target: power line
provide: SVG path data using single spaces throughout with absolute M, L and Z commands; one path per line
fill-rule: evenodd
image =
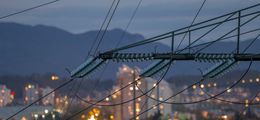
M 119 103 L 111 104 L 97 104 L 90 102 L 86 100 L 85 100 L 77 94 L 76 97 L 77 97 L 82 101 L 88 104 L 96 106 L 116 106 L 125 104 L 139 98 L 148 93 L 148 92 L 147 93 L 143 92 L 142 95 L 138 96 L 133 99 L 125 101 Z M 155 87 L 152 88 L 148 90 L 150 93 L 153 89 L 154 90 Z M 161 79 L 163 79 L 163 76 L 162 76 L 159 81 L 158 84 L 160 83 Z M 116 91 L 118 92 L 122 90 L 123 89 L 119 89 L 119 90 Z M 131 82 L 133 83 L 129 83 L 131 84 L 135 84 L 135 82 Z M 142 79 L 138 79 L 138 81 L 140 80 Z M 113 96 L 113 93 L 112 94 Z
M 147 112 L 152 109 L 153 109 L 154 106 L 157 106 L 161 104 L 162 103 L 167 103 L 167 101 L 173 97 L 177 96 L 178 95 L 184 91 L 192 87 L 192 86 L 197 84 L 203 81 L 203 79 L 199 80 L 201 81 L 196 82 L 196 83 L 189 86 L 179 92 L 164 100 L 157 104 L 152 107 L 151 107 L 137 115 L 136 117 L 137 117 Z M 193 104 L 203 102 L 214 98 L 220 95 L 225 93 L 228 89 L 225 90 L 213 96 L 206 99 L 201 100 L 197 101 L 195 101 L 187 103 L 173 103 L 176 104 Z M 248 72 L 250 70 L 252 63 L 252 61 L 251 61 L 246 71 L 245 72 L 238 81 L 231 86 L 229 87 L 231 88 L 237 85 L 244 77 Z
M 244 22 L 244 23 L 237 27 L 233 29 L 227 33 L 218 38 L 217 40 L 219 40 L 223 38 L 229 34 L 233 32 L 239 28 L 240 27 L 244 26 L 245 25 L 259 16 L 260 14 L 258 14 L 256 15 L 250 19 Z M 213 42 L 198 50 L 197 51 L 196 53 L 200 52 L 208 47 L 212 45 L 216 42 L 218 41 L 215 41 Z
M 189 27 L 188 28 L 188 32 L 195 21 L 198 16 L 206 1 L 207 0 L 204 0 L 196 14 L 191 23 Z M 176 49 L 177 51 L 184 40 L 187 34 L 187 32 L 186 32 L 183 37 L 181 41 L 178 45 Z
M 94 55 L 95 55 L 104 37 L 108 28 L 111 21 L 115 13 L 120 2 L 120 0 L 118 0 L 116 5 L 112 13 L 112 15 L 111 15 L 109 20 L 102 35 L 99 41 L 98 42 L 97 46 L 94 51 Z
M 109 9 L 105 17 L 104 21 L 103 21 L 101 26 L 93 42 L 89 51 L 88 56 L 91 54 L 92 50 L 94 47 L 96 43 L 96 41 L 97 41 L 100 34 L 103 28 L 103 26 L 104 26 L 111 11 L 113 7 L 116 0 L 113 0 L 112 4 L 111 4 Z
M 175 51 L 179 53 L 180 52 L 184 49 L 193 48 L 199 47 L 205 45 L 213 43 L 219 41 L 225 40 L 231 38 L 238 36 L 236 35 L 231 35 L 233 36 L 228 36 L 221 39 L 218 39 L 213 41 L 207 42 L 192 46 L 183 48 L 183 49 Z M 255 32 L 260 30 L 260 28 L 255 29 L 251 30 L 241 33 L 239 34 L 242 35 L 250 33 Z
M 67 120 L 71 119 L 81 113 L 87 110 L 93 106 L 94 106 L 103 101 L 107 98 L 112 96 L 112 95 L 117 93 L 117 92 L 122 90 L 133 84 L 134 84 L 138 81 L 140 80 L 140 78 L 136 80 L 137 81 L 132 82 L 129 84 L 128 84 L 120 89 L 116 91 L 111 94 L 110 94 L 96 102 L 81 110 L 75 113 L 66 119 Z M 144 96 L 142 95 L 139 96 L 134 98 L 130 100 L 123 102 L 124 103 L 114 104 L 115 105 L 119 105 L 124 104 L 128 102 L 132 101 L 138 98 Z M 167 64 L 168 66 L 166 71 L 168 71 L 170 67 L 170 64 L 171 63 Z M 154 86 L 152 89 L 151 88 L 149 92 L 148 90 L 145 94 L 149 93 L 153 88 L 154 90 Z M 158 85 L 162 79 L 160 80 L 155 84 Z M 165 76 L 167 72 L 165 72 L 165 75 L 164 73 L 163 77 Z
M 123 40 L 125 38 L 126 32 L 127 31 L 135 16 L 143 0 L 140 0 L 137 5 L 137 6 L 134 11 L 129 21 L 128 22 L 128 23 L 125 28 L 124 31 L 125 31 L 121 36 L 119 40 L 116 44 L 116 48 L 119 44 L 120 46 L 120 44 Z
M 103 28 L 103 27 L 105 24 L 112 9 L 116 0 L 113 0 L 112 4 L 111 4 L 109 9 L 105 17 L 104 21 L 103 21 L 101 26 L 92 44 L 88 54 L 88 58 L 91 54 L 91 52 L 100 34 Z M 83 77 L 80 81 L 80 83 L 76 89 L 75 87 L 76 93 L 75 91 L 73 96 L 76 96 L 74 95 L 78 93 L 77 92 L 80 88 L 81 84 L 83 80 Z M 69 105 L 67 109 L 68 110 L 70 106 L 71 103 L 72 105 L 73 99 L 72 97 L 69 103 Z M 72 90 L 73 89 L 70 89 L 70 93 Z
M 139 8 L 142 1 L 143 0 L 141 0 L 139 1 L 137 6 L 132 14 L 132 15 L 126 26 L 124 30 L 126 32 L 122 33 L 122 34 L 119 40 L 115 46 L 116 49 L 122 40 L 123 42 L 123 39 L 125 35 L 128 28 L 132 22 L 132 20 L 133 20 L 135 15 L 137 12 L 138 8 Z M 103 75 L 105 70 L 106 70 L 107 66 L 107 63 L 106 66 L 105 65 L 104 69 L 101 74 L 98 80 L 97 79 L 97 83 L 95 84 L 93 89 L 95 90 L 100 81 L 100 80 Z M 84 102 L 89 103 L 83 99 L 83 98 L 78 95 L 75 96 L 77 97 Z
M 212 26 L 217 25 L 224 22 L 233 21 L 238 19 L 238 17 L 234 17 L 227 20 L 223 20 L 215 22 L 212 21 L 214 21 L 219 20 L 226 17 L 237 13 L 238 12 L 247 11 L 245 10 L 254 9 L 252 8 L 260 6 L 260 4 L 255 4 L 255 5 L 242 9 L 227 14 L 212 18 L 212 19 L 207 20 L 194 24 L 190 26 L 188 26 L 172 31 L 150 38 L 137 42 L 124 46 L 119 48 L 113 49 L 109 51 L 105 52 L 107 53 L 111 53 L 116 52 L 127 49 L 142 45 L 147 44 L 149 43 L 158 41 L 164 39 L 169 38 L 173 36 L 172 34 L 174 33 L 174 36 L 185 34 L 186 32 L 189 32 L 201 29 Z M 260 11 L 256 11 L 258 12 L 253 12 L 245 14 L 239 17 L 242 18 L 247 17 L 253 15 L 258 14 Z M 188 30 L 188 31 L 186 29 L 190 27 L 191 28 L 193 29 Z M 258 16 L 255 17 L 251 19 L 254 19 Z M 206 24 L 206 25 L 202 25 L 204 24 Z M 214 22 L 212 23 L 209 22 Z M 205 23 L 209 23 L 209 24 L 208 24 Z M 185 30 L 187 31 L 183 31 Z M 196 27 L 198 28 L 195 28 Z
M 21 109 L 15 113 L 13 114 L 9 117 L 6 119 L 8 120 L 12 118 L 22 112 L 30 107 L 36 103 L 40 101 L 44 98 L 53 93 L 59 89 L 65 86 L 73 81 L 75 79 L 71 79 L 69 80 L 57 87 L 55 89 L 48 93 L 44 95 L 35 101 L 25 107 Z
M 30 8 L 25 9 L 21 11 L 15 12 L 4 16 L 0 17 L 0 19 L 3 19 L 16 15 L 26 12 L 39 8 L 47 5 L 55 3 L 59 1 L 62 1 L 60 0 L 55 0 L 50 2 L 49 2 L 38 5 Z
M 249 106 L 245 106 L 245 108 L 239 113 L 241 114 L 245 111 L 251 106 L 255 99 L 258 95 L 260 92 L 259 90 L 253 98 L 252 96 L 252 98 L 247 105 Z M 241 118 L 240 116 L 238 120 L 241 120 L 242 116 Z

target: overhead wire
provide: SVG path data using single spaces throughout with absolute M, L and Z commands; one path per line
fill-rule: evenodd
M 118 0 L 114 9 L 111 16 L 110 17 L 109 21 L 108 22 L 102 35 L 101 36 L 101 37 L 98 42 L 97 46 L 94 50 L 94 55 L 95 55 L 104 37 L 108 28 L 113 17 L 115 13 L 120 2 L 120 0 Z
M 260 15 L 260 14 L 258 14 L 256 15 L 245 22 L 243 23 L 239 26 L 231 30 L 227 33 L 218 38 L 217 40 L 219 40 L 225 37 L 236 30 L 240 27 L 244 26 L 245 25 L 251 21 L 253 20 Z M 214 44 L 214 43 L 218 41 L 215 41 L 211 43 L 196 51 L 196 53 L 198 53 L 210 46 Z
M 201 100 L 189 102 L 184 103 L 184 102 L 179 103 L 175 102 L 177 103 L 172 102 L 172 103 L 167 102 L 167 101 L 183 92 L 188 89 L 192 87 L 194 85 L 198 84 L 203 81 L 204 81 L 202 78 L 201 80 L 189 86 L 175 94 L 162 101 L 159 101 L 159 103 L 147 109 L 136 116 L 137 117 L 147 112 L 152 109 L 156 106 L 160 105 L 162 103 L 177 104 L 193 104 L 202 102 L 207 101 L 221 95 L 225 93 L 228 89 L 226 89 L 223 91 L 222 91 L 219 93 L 211 97 Z M 245 72 L 238 81 L 229 87 L 230 88 L 232 88 L 238 84 L 244 77 L 248 72 L 250 70 L 252 63 L 252 61 L 251 61 L 246 71 Z M 133 119 L 132 117 L 131 120 Z
M 38 99 L 27 106 L 25 107 L 13 114 L 9 117 L 8 116 L 7 120 L 12 118 L 20 113 L 33 105 L 49 95 L 53 93 L 57 90 L 65 86 L 74 80 L 74 78 L 71 78 L 70 80 L 64 83 L 57 87 L 52 91 Z M 55 0 L 50 2 L 49 2 L 35 6 L 21 11 L 13 13 L 0 17 L 0 19 L 8 18 L 9 17 L 19 14 L 35 9 L 41 7 L 57 2 L 62 0 Z M 110 8 L 111 9 L 114 3 L 114 1 Z M 102 23 L 102 27 L 103 25 L 105 23 Z
M 138 10 L 138 9 L 140 6 L 143 0 L 140 0 L 137 5 L 137 6 L 134 10 L 129 21 L 128 22 L 125 28 L 123 33 L 121 35 L 119 40 L 115 46 L 116 49 L 118 46 L 124 39 L 126 32 L 127 31 L 135 16 Z M 97 81 L 94 86 L 93 90 L 95 90 L 98 85 L 100 81 L 102 76 L 103 76 L 104 72 L 105 70 L 106 72 L 107 66 L 109 64 L 106 64 L 103 71 L 102 72 L 100 76 L 97 80 Z M 76 97 L 80 99 L 81 100 L 85 100 L 77 94 Z
M 202 9 L 206 1 L 207 0 L 204 0 L 199 9 L 196 13 L 196 14 L 192 21 L 190 25 L 190 27 L 188 27 L 188 32 L 190 29 L 190 28 L 194 23 Z M 185 38 L 187 34 L 187 31 L 182 38 L 176 49 L 178 50 Z
M 128 87 L 133 84 L 134 84 L 141 79 L 139 78 L 133 82 L 131 82 L 125 86 L 120 88 L 121 89 L 117 90 L 114 92 L 104 97 L 96 102 L 92 104 L 91 104 L 83 109 L 77 112 L 70 116 L 71 117 L 66 118 L 66 120 L 72 119 L 73 118 L 79 114 L 89 109 L 94 106 L 98 105 L 98 103 L 99 103 L 105 100 L 105 99 L 110 97 L 120 91 Z M 144 96 L 143 94 L 139 96 L 129 100 L 122 103 L 117 104 L 113 104 L 113 106 L 120 105 L 127 103 L 143 96 Z M 168 65 L 167 69 L 166 71 L 168 71 L 170 67 L 170 62 L 169 64 L 165 64 Z M 147 91 L 145 94 L 149 93 L 152 89 L 154 89 L 154 87 L 150 89 L 150 91 Z M 162 79 L 160 80 L 155 84 L 158 85 Z M 167 72 L 166 72 L 165 72 L 163 76 L 165 76 Z
M 69 83 L 74 79 L 70 79 L 70 80 L 64 83 L 56 88 L 48 94 L 46 94 L 46 95 L 41 97 L 39 100 L 40 100 L 45 97 L 57 90 Z M 18 113 L 15 113 L 14 116 L 19 113 L 20 112 L 21 112 L 26 109 L 30 106 L 37 102 L 38 102 L 38 100 L 36 101 L 24 108 L 19 111 L 18 112 Z M 14 117 L 12 116 L 14 115 L 10 116 L 10 117 Z M 9 117 L 9 119 L 10 119 L 10 118 Z
M 9 120 L 13 118 L 15 116 L 27 109 L 32 106 L 36 103 L 40 101 L 44 98 L 48 96 L 61 88 L 67 85 L 73 81 L 75 79 L 69 79 L 69 80 L 60 85 L 54 89 L 50 92 L 44 95 L 38 99 L 31 103 L 25 107 L 22 108 L 15 113 L 8 117 L 7 120 Z
M 172 33 L 173 33 L 177 33 L 175 35 L 177 35 L 184 34 L 184 33 L 200 29 L 211 26 L 216 25 L 223 22 L 223 21 L 223 20 L 219 22 L 211 23 L 212 24 L 202 26 L 197 28 L 191 29 L 187 31 L 181 32 L 180 31 L 184 30 L 190 27 L 195 27 L 200 25 L 206 23 L 219 19 L 220 19 L 227 16 L 235 14 L 235 13 L 243 11 L 254 8 L 254 7 L 258 7 L 260 4 L 256 4 L 256 5 L 251 6 L 243 9 L 220 16 L 207 20 L 194 24 L 190 26 L 185 27 L 166 33 L 150 38 L 146 39 L 142 41 L 137 42 L 124 46 L 123 46 L 119 48 L 113 49 L 109 51 L 105 52 L 106 53 L 111 53 L 116 52 L 127 49 L 149 43 L 164 39 L 171 37 L 172 37 Z M 246 14 L 245 14 L 239 17 L 241 18 L 256 14 L 258 14 L 260 11 L 255 12 Z M 225 22 L 232 21 L 238 19 L 238 17 L 235 17 L 224 21 Z M 252 19 L 259 17 L 257 16 Z M 180 32 L 178 33 L 175 32 Z
M 52 1 L 45 3 L 35 6 L 29 8 L 16 12 L 5 15 L 0 17 L 0 19 L 3 19 L 13 16 L 23 13 L 36 9 L 41 7 L 46 6 L 50 4 L 56 3 L 57 2 L 62 0 L 55 0 L 53 1 Z
M 105 17 L 104 21 L 103 21 L 101 26 L 98 32 L 95 37 L 95 38 L 92 43 L 91 47 L 89 51 L 88 56 L 91 54 L 92 50 L 92 48 L 93 50 L 96 43 L 96 41 L 97 41 L 104 26 L 108 18 L 108 16 L 109 16 L 112 9 L 116 0 L 113 0 L 112 4 L 111 4 L 109 9 Z
M 201 43 L 200 44 L 189 47 L 186 47 L 182 49 L 178 50 L 176 50 L 176 52 L 180 52 L 184 49 L 190 48 L 194 48 L 209 44 L 219 41 L 225 40 L 231 38 L 238 36 L 236 35 L 230 35 L 232 36 L 228 36 L 221 39 L 219 39 L 212 41 Z M 241 33 L 239 34 L 241 35 L 247 34 L 258 31 L 260 30 L 260 28 L 255 29 L 251 30 Z
M 88 104 L 96 106 L 116 106 L 125 104 L 137 99 L 145 95 L 146 94 L 147 94 L 152 91 L 155 87 L 153 87 L 147 91 L 150 91 L 145 93 L 146 92 L 144 92 L 140 95 L 132 99 L 118 103 L 110 104 L 96 104 L 83 99 L 83 98 L 78 95 L 77 96 L 80 100 Z M 160 84 L 161 81 L 165 75 L 164 74 L 166 73 L 164 73 L 161 78 L 160 78 L 158 82 L 156 82 L 156 84 Z M 135 83 L 141 80 L 141 78 L 137 80 L 136 81 L 136 82 L 135 82 L 128 83 L 130 84 L 126 86 L 129 87 L 129 85 L 135 84 L 137 84 Z M 119 89 L 115 94 L 116 94 L 118 92 L 124 89 Z M 121 87 L 125 89 L 127 87 L 123 86 L 125 87 Z M 114 93 L 113 92 L 111 96 L 114 95 Z
M 105 17 L 104 21 L 103 21 L 101 26 L 97 34 L 96 35 L 96 36 L 92 44 L 88 54 L 88 58 L 91 54 L 91 52 L 95 45 L 95 44 L 99 37 L 104 26 L 109 16 L 114 5 L 116 0 L 113 0 L 112 4 L 111 4 L 109 9 Z M 85 78 L 82 78 L 79 83 L 78 87 L 76 88 L 75 89 L 74 95 L 73 95 L 74 97 L 76 93 L 77 94 L 84 79 Z M 69 101 L 69 105 L 67 109 L 69 109 L 70 105 L 71 103 L 72 105 L 72 103 L 74 99 L 73 98 L 75 97 L 71 98 L 70 102 Z M 107 26 L 111 23 L 109 21 L 106 26 Z M 112 14 L 110 17 L 110 20 L 113 16 Z M 115 7 L 113 11 L 116 11 L 114 10 L 118 7 Z M 106 29 L 103 33 L 103 35 L 105 31 L 106 33 Z M 94 53 L 95 55 L 95 50 Z M 107 27 L 106 28 L 107 30 Z
M 243 105 L 247 103 L 243 102 L 241 102 L 231 101 L 223 99 L 216 97 L 213 99 L 228 103 L 237 104 L 243 104 Z M 242 53 L 245 53 L 252 45 L 258 38 L 260 35 L 259 33 L 249 44 L 247 47 L 246 45 L 246 47 L 243 51 Z M 212 96 L 213 95 L 209 95 L 211 94 L 209 93 L 203 89 L 201 87 L 200 89 L 208 96 Z M 252 103 L 249 105 L 259 105 L 260 103 Z
M 143 0 L 140 0 L 137 5 L 133 12 L 131 17 L 126 26 L 124 30 L 125 31 L 121 36 L 119 40 L 116 44 L 116 48 L 115 46 L 116 49 L 124 39 L 126 34 L 126 30 L 127 31 L 135 16 Z

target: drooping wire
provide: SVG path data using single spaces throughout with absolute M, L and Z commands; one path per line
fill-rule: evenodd
M 59 1 L 62 1 L 60 0 L 56 0 L 49 2 L 38 5 L 33 7 L 29 8 L 16 12 L 6 15 L 0 17 L 0 19 L 3 19 L 13 16 L 26 12 L 39 8 L 47 5 L 55 3 Z
M 157 106 L 161 104 L 161 103 L 168 103 L 170 104 L 169 102 L 167 102 L 167 101 L 183 92 L 188 89 L 192 87 L 194 85 L 198 84 L 204 80 L 205 79 L 201 79 L 201 80 L 189 86 L 177 93 L 173 95 L 162 101 L 159 101 L 159 103 L 155 105 L 152 107 L 151 107 L 137 115 L 136 117 L 137 117 L 147 112 L 152 109 L 153 109 L 154 106 Z M 172 102 L 171 104 L 190 104 L 194 104 L 206 101 L 212 99 L 225 93 L 228 89 L 225 89 L 225 90 L 213 96 L 206 99 L 196 101 L 185 103 L 176 103 Z M 237 82 L 230 86 L 230 88 L 231 88 L 237 85 L 244 77 L 248 72 L 250 70 L 252 63 L 252 61 L 251 61 L 246 71 L 245 72 Z M 132 120 L 134 118 L 130 119 Z
M 144 0 L 141 0 L 139 1 L 137 6 L 132 14 L 132 15 L 125 28 L 124 31 L 121 36 L 119 40 L 115 46 L 116 49 L 120 43 L 121 42 L 123 41 L 125 35 L 127 30 L 128 30 L 129 27 L 132 22 L 132 19 L 133 21 L 135 14 L 136 16 L 137 11 L 141 4 L 141 2 Z M 96 90 L 96 88 L 100 82 L 102 76 L 103 76 L 105 70 L 106 72 L 107 66 L 109 64 L 106 64 L 103 71 L 102 72 L 100 76 L 97 80 L 97 81 L 94 86 L 93 90 Z M 77 97 L 81 100 L 83 100 L 83 98 L 78 95 L 75 96 Z
M 68 120 L 74 118 L 74 117 L 83 112 L 89 109 L 94 106 L 103 101 L 107 98 L 110 97 L 120 91 L 124 89 L 133 84 L 137 84 L 135 83 L 140 80 L 140 78 L 136 80 L 135 81 L 130 83 L 118 90 L 108 95 L 96 102 L 92 104 L 91 104 L 85 108 L 73 114 L 65 120 Z M 127 103 L 143 96 L 145 95 L 143 94 L 139 96 L 127 101 L 123 102 L 124 103 L 114 104 L 115 105 L 121 105 Z M 169 64 L 165 64 L 168 65 L 167 69 L 164 75 L 163 76 L 164 79 L 164 77 L 168 71 L 170 67 L 171 63 L 171 61 Z M 144 94 L 147 94 L 148 93 L 156 87 L 151 88 L 149 91 L 148 91 Z M 161 80 L 160 80 L 155 84 L 157 85 L 161 82 L 162 78 Z
M 141 97 L 145 95 L 146 94 L 148 94 L 148 92 L 147 93 L 143 92 L 142 95 L 138 96 L 133 99 L 125 101 L 119 103 L 111 104 L 97 104 L 90 102 L 86 100 L 83 99 L 85 98 L 83 98 L 78 95 L 76 95 L 80 100 L 88 104 L 96 106 L 116 106 L 125 104 Z M 156 83 L 160 84 L 160 80 L 163 79 L 164 76 L 162 75 L 159 81 L 159 82 Z M 153 91 L 155 87 L 152 88 L 148 90 L 148 91 L 152 92 Z M 120 89 L 116 91 L 118 92 L 124 89 Z M 136 84 L 136 82 L 131 82 L 133 83 L 129 83 L 132 84 Z M 141 78 L 139 79 L 138 80 L 138 81 L 142 79 Z M 112 94 L 113 96 L 113 93 Z
M 241 109 L 240 115 L 244 113 L 242 112 L 244 112 L 248 109 L 249 109 L 251 105 L 252 107 L 252 104 L 257 97 L 259 95 L 260 91 L 258 91 L 255 96 L 253 96 L 251 100 L 250 99 L 249 103 L 245 103 L 249 106 L 245 106 L 245 107 L 242 111 Z M 240 116 L 238 120 L 241 120 L 243 118 L 241 117 Z
M 214 99 L 224 102 L 228 103 L 237 104 L 247 104 L 244 102 L 239 102 L 231 101 L 223 99 L 216 97 Z M 250 43 L 247 47 L 246 45 L 246 47 L 243 51 L 242 53 L 245 53 L 252 45 L 258 38 L 260 35 L 259 33 Z M 204 90 L 205 89 L 200 88 L 207 96 L 211 96 L 213 95 L 209 95 L 211 94 Z M 250 105 L 256 105 L 260 104 L 260 103 L 250 103 Z
M 62 84 L 54 89 L 50 92 L 44 95 L 35 101 L 25 107 L 24 107 L 18 111 L 7 118 L 7 120 L 9 120 L 13 118 L 15 116 L 27 109 L 36 103 L 40 101 L 44 98 L 48 96 L 56 91 L 61 88 L 67 85 L 73 81 L 75 79 L 71 79 L 67 81 Z

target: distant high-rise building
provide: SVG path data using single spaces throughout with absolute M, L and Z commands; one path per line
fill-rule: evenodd
M 117 120 L 121 120 L 130 119 L 134 117 L 134 103 L 135 101 L 135 109 L 136 115 L 140 114 L 143 111 L 157 104 L 157 101 L 153 100 L 149 98 L 145 95 L 143 95 L 143 92 L 146 93 L 152 97 L 156 99 L 159 98 L 159 100 L 164 100 L 171 95 L 172 95 L 172 91 L 169 86 L 168 83 L 162 80 L 159 86 L 159 97 L 157 97 L 157 92 L 156 88 L 148 92 L 156 83 L 156 80 L 155 80 L 151 78 L 143 78 L 145 79 L 139 77 L 140 69 L 136 68 L 137 69 L 133 69 L 125 65 L 121 66 L 117 74 L 117 78 L 116 87 L 115 85 L 112 92 L 119 91 L 115 93 L 117 94 L 112 95 L 112 97 L 107 99 L 107 100 L 111 99 L 111 101 L 115 103 L 113 104 L 120 103 L 125 103 L 123 104 L 115 107 L 115 114 L 114 118 Z M 139 119 L 144 119 L 150 116 L 155 114 L 160 108 L 160 112 L 166 115 L 167 113 L 171 114 L 171 105 L 167 105 L 161 104 L 159 107 L 159 109 L 155 109 L 156 107 L 152 110 L 135 118 L 138 120 Z M 121 88 L 128 85 L 130 85 L 122 90 L 118 91 Z M 133 100 L 136 96 L 137 98 L 133 102 Z M 131 84 L 131 83 L 135 81 L 135 84 Z M 134 96 L 135 93 L 135 97 Z
M 25 104 L 29 104 L 33 102 L 38 99 L 39 99 L 39 89 L 37 85 L 35 85 L 29 84 L 25 86 L 24 96 Z M 38 102 L 37 104 L 39 104 Z
M 153 109 L 149 110 L 146 115 L 149 117 L 155 115 L 159 110 L 161 114 L 166 115 L 171 115 L 172 113 L 172 106 L 168 104 L 162 103 L 158 105 L 157 106 L 158 102 L 159 101 L 155 101 L 157 100 L 161 101 L 163 101 L 167 99 L 171 96 L 173 95 L 172 89 L 171 89 L 169 85 L 165 80 L 161 80 L 159 84 L 157 85 L 158 80 L 156 80 L 152 78 L 147 78 L 145 79 L 146 85 L 146 91 L 148 91 L 154 87 L 155 87 L 152 91 L 147 94 L 156 100 L 154 100 L 149 98 L 147 99 L 147 103 L 146 103 L 148 108 L 153 107 Z M 169 99 L 168 102 L 173 102 L 173 99 Z M 158 89 L 159 86 L 159 91 Z
M 10 92 L 12 91 L 9 89 L 4 85 L 0 85 L 0 107 L 2 107 L 6 106 L 6 105 L 11 103 L 13 101 L 14 97 L 14 92 Z
M 44 98 L 42 100 L 42 104 L 45 105 L 54 105 L 55 103 L 55 93 L 54 92 Z M 47 88 L 41 88 L 41 95 L 43 96 L 51 92 L 52 90 L 53 92 L 53 89 L 49 87 L 45 87 Z

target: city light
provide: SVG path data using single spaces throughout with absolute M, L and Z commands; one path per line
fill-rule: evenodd
M 59 79 L 59 77 L 55 75 L 52 75 L 51 78 L 52 81 L 55 81 Z
M 228 118 L 228 116 L 226 115 L 222 115 L 221 118 L 225 120 L 229 119 Z
M 200 87 L 203 88 L 204 88 L 204 84 L 201 84 Z
M 115 116 L 111 115 L 108 117 L 112 120 L 114 120 L 114 117 Z
M 87 120 L 96 120 L 94 116 L 95 115 L 91 115 L 91 117 Z
M 22 120 L 26 120 L 28 119 L 24 116 L 20 119 Z
M 38 114 L 35 114 L 34 117 L 37 118 L 39 117 Z
M 49 111 L 46 109 L 44 110 L 45 114 L 48 114 Z
M 52 118 L 55 118 L 56 117 L 54 113 L 52 116 Z
M 133 87 L 128 88 L 132 91 L 133 89 Z
M 195 85 L 193 85 L 192 88 L 195 89 L 198 87 Z
M 231 91 L 231 89 L 228 89 L 227 92 L 230 93 Z

